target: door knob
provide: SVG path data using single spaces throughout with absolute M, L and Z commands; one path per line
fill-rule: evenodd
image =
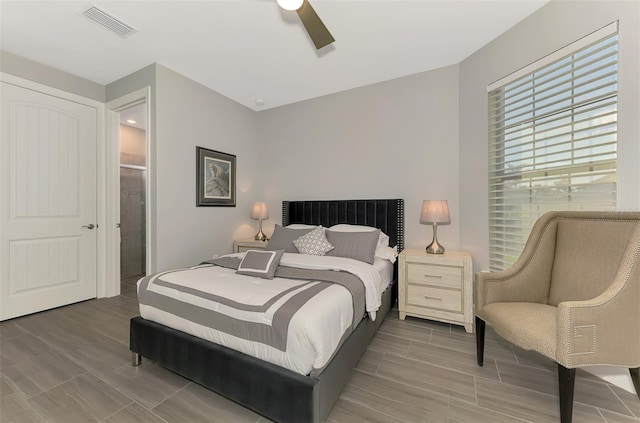
M 81 226 L 83 228 L 94 229 L 95 225 L 94 227 L 94 224 L 90 224 Z

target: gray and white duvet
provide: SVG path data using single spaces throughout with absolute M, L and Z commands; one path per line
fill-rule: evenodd
M 140 314 L 144 318 L 222 345 L 302 374 L 317 374 L 325 367 L 342 342 L 359 322 L 366 310 L 373 319 L 380 304 L 381 294 L 391 280 L 392 265 L 388 261 L 378 260 L 372 265 L 347 258 L 310 256 L 298 254 L 284 254 L 274 279 L 270 280 L 235 274 L 235 268 L 244 253 L 226 256 L 214 261 L 217 265 L 205 264 L 191 268 L 168 271 L 143 278 L 138 283 Z

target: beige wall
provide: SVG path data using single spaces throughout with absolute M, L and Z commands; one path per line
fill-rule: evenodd
M 122 124 L 120 126 L 120 153 L 131 154 L 141 156 L 146 156 L 146 147 L 145 130 Z

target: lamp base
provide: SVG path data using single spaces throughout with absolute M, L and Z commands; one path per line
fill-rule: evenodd
M 442 254 L 445 252 L 445 248 L 441 245 L 437 243 L 437 240 L 436 240 L 430 244 L 426 247 L 426 252 L 432 254 Z
M 262 228 L 262 219 L 259 219 L 259 230 L 257 234 L 255 235 L 254 239 L 258 241 L 266 241 L 267 239 L 266 235 L 263 233 Z
M 433 238 L 431 244 L 429 244 L 426 248 L 426 252 L 432 254 L 442 254 L 445 252 L 445 248 L 440 244 L 439 243 L 437 237 L 437 224 L 433 223 Z

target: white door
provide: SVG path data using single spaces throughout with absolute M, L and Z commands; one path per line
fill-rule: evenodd
M 0 321 L 96 297 L 96 248 L 97 244 L 96 199 L 96 128 L 97 110 L 91 107 L 2 82 L 0 86 L 1 117 L 0 150 Z

